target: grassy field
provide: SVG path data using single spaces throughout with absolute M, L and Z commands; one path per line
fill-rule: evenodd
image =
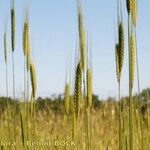
M 85 120 L 84 111 L 81 111 L 80 116 L 80 120 L 78 120 L 78 126 L 76 129 L 77 137 L 76 141 L 73 140 L 72 131 L 73 131 L 72 124 L 72 114 L 71 109 L 66 117 L 65 113 L 64 104 L 63 98 L 59 100 L 58 99 L 52 100 L 47 100 L 41 99 L 37 100 L 36 107 L 36 113 L 34 118 L 30 117 L 27 123 L 25 120 L 24 114 L 23 116 L 23 126 L 21 122 L 20 112 L 25 112 L 23 103 L 16 102 L 16 115 L 15 134 L 14 131 L 14 127 L 12 114 L 13 108 L 13 100 L 8 113 L 6 108 L 7 104 L 4 104 L 4 100 L 1 100 L 1 106 L 3 106 L 3 109 L 1 109 L 0 120 L 0 131 L 1 135 L 0 137 L 1 145 L 1 149 L 15 149 L 15 147 L 19 150 L 23 149 L 52 150 L 58 149 L 66 150 L 70 150 L 77 149 L 82 150 L 86 149 L 87 141 L 85 127 Z M 91 109 L 91 137 L 90 141 L 92 150 L 101 150 L 105 149 L 110 150 L 117 150 L 119 142 L 119 135 L 118 137 L 119 129 L 118 127 L 119 123 L 119 103 L 112 98 L 107 99 L 109 100 L 102 101 L 95 99 L 93 105 Z M 135 95 L 134 100 L 134 113 L 133 118 L 134 126 L 133 131 L 134 129 L 134 149 L 137 150 L 141 149 L 141 132 L 140 117 L 139 113 L 140 111 L 138 103 Z M 121 123 L 123 127 L 122 130 L 123 136 L 122 134 L 123 149 L 129 149 L 129 138 L 128 140 L 129 132 L 129 125 L 128 109 L 129 111 L 128 102 L 129 102 L 127 98 L 122 99 L 123 104 L 122 119 Z M 150 145 L 149 144 L 150 137 L 149 132 L 150 131 L 149 124 L 149 117 L 150 117 L 148 105 L 143 105 L 142 110 L 143 133 L 144 143 L 144 149 L 148 150 Z M 14 139 L 14 133 L 16 136 L 16 142 Z M 26 136 L 28 131 L 28 137 Z M 146 99 L 146 95 L 144 98 Z

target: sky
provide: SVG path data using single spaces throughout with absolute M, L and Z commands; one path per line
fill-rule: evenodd
M 63 93 L 64 89 L 66 66 L 68 56 L 71 60 L 73 62 L 78 32 L 76 0 L 47 0 L 41 1 L 33 0 L 29 0 L 28 4 L 29 10 L 30 39 L 32 60 L 33 60 L 36 66 L 37 84 L 37 96 L 47 97 L 53 94 L 58 94 Z M 115 97 L 117 94 L 117 86 L 116 73 L 115 58 L 114 41 L 117 22 L 116 9 L 116 4 L 117 0 L 83 0 L 82 6 L 83 6 L 84 21 L 85 29 L 90 37 L 92 51 L 93 73 L 93 93 L 99 95 L 100 98 L 105 98 L 111 96 Z M 141 89 L 149 87 L 150 83 L 150 33 L 149 26 L 150 28 L 150 20 L 146 17 L 150 15 L 150 1 L 146 1 L 138 0 L 138 15 L 137 34 L 139 58 L 140 82 Z M 0 96 L 6 96 L 5 81 L 5 70 L 3 40 L 4 31 L 7 27 L 8 58 L 9 78 L 9 96 L 13 95 L 12 94 L 12 58 L 10 34 L 10 0 L 0 0 Z M 16 37 L 15 62 L 16 96 L 21 97 L 23 93 L 24 81 L 23 82 L 24 60 L 22 44 L 22 38 L 23 24 L 25 16 L 25 0 L 15 0 L 16 22 Z M 121 95 L 123 96 L 128 95 L 128 56 L 127 39 L 125 37 L 125 55 L 121 81 Z M 127 14 L 125 0 L 123 0 L 122 9 L 123 7 L 123 19 L 125 30 L 125 36 L 127 37 Z M 137 79 L 135 76 L 134 92 L 137 92 Z M 73 68 L 73 63 L 71 67 Z

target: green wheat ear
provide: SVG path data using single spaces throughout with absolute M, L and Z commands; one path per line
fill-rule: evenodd
M 85 34 L 83 21 L 83 17 L 81 5 L 81 1 L 80 3 L 79 0 L 78 1 L 78 26 L 79 36 L 80 48 L 81 60 L 81 64 L 83 71 L 85 68 Z
M 76 117 L 77 118 L 78 118 L 80 110 L 80 105 L 82 93 L 82 86 L 81 88 L 82 80 L 81 65 L 81 63 L 79 62 L 76 69 L 75 79 L 75 83 L 74 96 L 74 110 Z
M 7 41 L 6 36 L 7 34 L 5 30 L 4 37 L 4 52 L 5 64 L 7 64 Z
M 23 36 L 23 44 L 24 56 L 25 56 L 29 55 L 27 54 L 29 51 L 29 26 L 27 18 L 24 23 Z
M 116 65 L 116 71 L 118 83 L 120 81 L 120 77 L 119 64 L 119 45 L 117 43 L 115 47 L 115 51 Z
M 129 46 L 129 62 L 130 76 L 129 74 L 130 78 L 130 88 L 133 89 L 134 75 L 135 61 L 135 42 L 133 34 L 133 32 L 130 36 L 130 40 L 129 43 L 130 41 Z
M 12 47 L 12 51 L 14 51 L 15 47 L 15 12 L 14 5 L 14 1 L 12 2 L 11 11 L 11 33 Z
M 132 10 L 131 12 L 132 16 L 133 24 L 136 28 L 137 20 L 137 0 L 132 0 Z
M 120 75 L 122 70 L 123 65 L 124 55 L 124 29 L 122 21 L 119 25 L 119 69 Z
M 128 15 L 131 11 L 132 9 L 132 0 L 126 0 L 126 3 Z
M 32 95 L 35 100 L 36 94 L 36 87 L 37 89 L 36 80 L 36 76 L 35 67 L 33 63 L 30 63 L 30 75 L 31 79 L 32 91 Z
M 122 22 L 119 24 L 118 34 L 119 38 L 119 42 L 120 43 L 116 44 L 115 48 L 116 62 L 116 71 L 118 83 L 120 81 L 121 73 L 123 65 L 124 57 L 124 30 Z

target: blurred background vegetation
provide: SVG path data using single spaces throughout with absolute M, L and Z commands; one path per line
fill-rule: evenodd
M 63 94 L 59 94 L 61 95 L 52 95 L 51 97 L 41 98 L 43 97 L 38 97 L 36 101 L 36 111 L 39 112 L 39 111 L 43 112 L 43 111 L 48 113 L 50 109 L 54 114 L 62 115 L 65 113 L 64 106 L 64 98 Z M 93 109 L 96 110 L 103 109 L 106 105 L 111 107 L 112 105 L 117 106 L 118 106 L 118 101 L 113 97 L 109 97 L 106 99 L 101 99 L 97 96 L 99 95 L 93 95 Z M 150 92 L 150 88 L 146 88 L 148 89 L 144 89 L 141 93 L 140 96 L 143 102 L 142 104 L 143 104 L 141 108 L 142 110 L 142 112 L 143 116 L 145 112 L 150 103 L 150 98 L 149 100 Z M 2 114 L 7 107 L 7 102 L 6 97 L 0 97 L 0 111 Z M 138 109 L 138 105 L 139 101 L 138 99 L 139 95 L 137 94 L 136 93 L 133 97 L 135 107 L 134 105 L 134 107 Z M 25 102 L 21 101 L 18 99 L 19 100 L 15 100 L 15 104 L 16 110 L 17 112 L 19 109 L 19 105 L 23 105 L 24 103 Z M 128 97 L 122 97 L 121 100 L 125 102 L 124 103 L 125 107 L 127 107 L 128 101 Z M 14 101 L 12 98 L 8 98 L 9 104 L 9 106 L 13 108 Z M 72 99 L 72 98 L 73 97 L 69 98 Z

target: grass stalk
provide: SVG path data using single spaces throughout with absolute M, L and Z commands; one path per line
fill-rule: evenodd
M 130 12 L 128 15 L 128 42 L 129 50 L 128 48 L 129 52 L 129 136 L 130 146 L 130 150 L 133 150 L 134 146 L 133 144 L 134 140 L 133 139 L 133 105 L 132 94 L 133 90 L 134 74 L 134 60 L 135 54 L 134 49 L 135 51 L 135 45 L 134 38 L 133 34 L 131 30 L 132 27 L 130 23 Z
M 138 91 L 139 104 L 139 108 L 140 120 L 141 134 L 141 150 L 144 150 L 144 146 L 143 135 L 143 121 L 142 117 L 143 119 L 142 114 L 142 108 L 141 110 L 142 106 L 141 92 L 140 87 L 140 81 L 139 68 L 139 64 L 138 53 L 137 38 L 136 31 L 136 27 L 134 33 L 135 31 L 135 43 L 136 57 L 136 67 L 137 77 Z
M 122 120 L 122 111 L 121 110 L 122 104 L 120 96 L 120 80 L 118 83 L 118 91 L 119 105 L 119 150 L 122 150 L 123 142 L 122 143 L 123 138 L 122 133 L 122 122 L 121 124 Z
M 8 69 L 7 54 L 7 38 L 6 40 L 7 36 L 7 31 L 5 31 L 4 36 L 4 53 L 5 65 L 5 69 L 6 73 L 5 71 L 6 79 L 6 97 L 7 109 L 7 113 L 8 121 L 7 119 L 8 127 L 8 135 L 10 141 L 10 130 L 9 117 L 10 119 L 9 114 L 9 107 L 8 92 Z

